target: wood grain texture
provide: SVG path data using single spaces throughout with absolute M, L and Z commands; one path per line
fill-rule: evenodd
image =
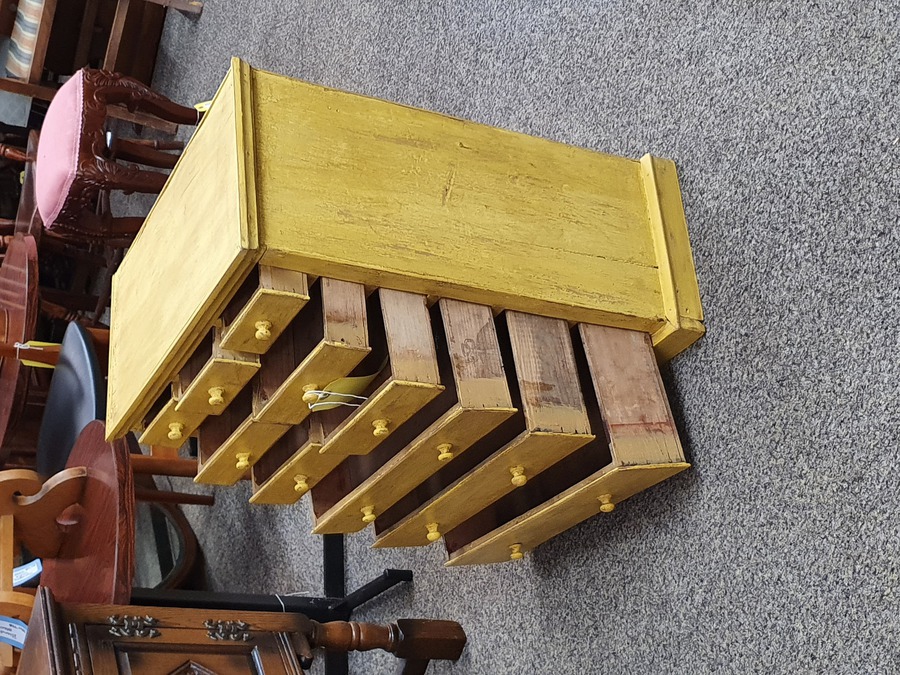
M 253 504 L 292 504 L 302 498 L 308 491 L 299 491 L 295 488 L 297 484 L 297 476 L 303 476 L 309 488 L 313 486 L 332 469 L 320 467 L 320 462 L 332 460 L 318 454 L 324 440 L 324 432 L 321 424 L 314 419 L 307 421 L 308 432 L 304 443 L 296 447 L 292 444 L 286 449 L 293 450 L 290 454 L 274 472 L 264 480 L 257 480 L 255 466 L 253 477 L 253 493 L 249 501 Z M 290 437 L 290 433 L 278 442 L 279 443 Z M 274 448 L 269 452 L 275 452 Z
M 317 518 L 314 532 L 321 534 L 359 531 L 365 527 L 359 516 L 362 506 L 375 506 L 375 513 L 382 513 L 434 473 L 464 452 L 473 444 L 515 413 L 503 366 L 497 334 L 490 308 L 443 298 L 439 302 L 445 341 L 446 358 L 452 366 L 453 387 L 457 400 L 448 410 L 344 498 Z M 451 458 L 443 461 L 438 459 L 440 445 L 449 445 L 453 453 Z
M 675 165 L 672 161 L 645 155 L 640 161 L 652 238 L 656 254 L 665 324 L 652 334 L 660 361 L 668 360 L 685 349 L 704 334 L 703 316 L 698 285 Z
M 607 434 L 614 463 L 618 465 L 659 464 L 670 462 L 684 462 L 684 455 L 649 336 L 644 333 L 600 326 L 580 324 L 579 329 Z
M 514 312 L 507 312 L 507 325 L 528 429 L 551 432 L 590 433 L 590 426 L 583 398 L 578 384 L 573 347 L 567 324 L 561 320 Z
M 194 480 L 198 483 L 224 485 L 233 485 L 244 476 L 248 468 L 257 462 L 274 443 L 290 429 L 290 425 L 282 425 L 257 422 L 248 416 L 212 455 L 202 463 Z M 238 468 L 239 454 L 247 454 L 246 460 L 250 465 L 246 468 Z
M 387 289 L 383 289 L 379 292 L 392 377 L 397 380 L 439 385 L 440 378 L 430 318 L 428 313 L 425 296 Z
M 619 467 L 609 466 L 573 486 L 552 499 L 452 553 L 446 565 L 455 566 L 501 562 L 510 560 L 510 545 L 519 544 L 522 552 L 528 551 L 584 520 L 599 513 L 599 496 L 611 494 L 613 503 L 618 503 L 686 469 L 689 465 L 684 462 L 660 465 L 647 465 L 635 467 Z
M 268 215 L 262 225 L 269 263 L 370 284 L 575 319 L 602 316 L 618 324 L 647 330 L 659 322 L 659 283 L 647 219 L 639 163 L 411 108 L 254 71 L 254 102 L 259 162 L 267 174 L 258 194 L 260 209 Z M 617 280 L 598 289 L 598 279 Z M 301 196 L 294 188 L 297 184 L 305 185 Z
M 232 72 L 216 93 L 216 103 L 202 121 L 160 195 L 113 280 L 107 431 L 112 439 L 135 427 L 151 404 L 186 361 L 257 258 L 254 215 L 247 202 L 245 185 L 240 181 L 249 148 L 240 151 L 238 139 L 240 127 L 234 100 L 243 93 Z
M 176 410 L 177 403 L 176 399 L 171 399 L 160 411 L 146 427 L 140 436 L 139 443 L 147 445 L 174 448 L 181 447 L 203 422 L 207 416 L 205 413 L 192 413 Z M 172 430 L 171 424 L 181 425 L 180 434 L 177 438 L 169 438 L 169 434 Z
M 291 345 L 279 345 L 276 349 L 286 353 L 272 356 L 278 359 L 284 359 L 285 363 L 271 364 L 267 361 L 266 376 L 273 368 L 284 369 L 289 373 L 272 393 L 262 392 L 254 402 L 254 419 L 265 422 L 296 425 L 302 422 L 311 412 L 308 405 L 302 401 L 306 386 L 321 390 L 334 380 L 347 376 L 371 350 L 369 346 L 364 288 L 360 285 L 323 278 L 319 280 L 321 297 L 321 312 L 304 312 L 295 320 L 303 323 L 319 321 L 321 326 L 302 327 Z M 308 354 L 303 352 L 307 340 L 306 333 L 320 333 L 322 338 Z M 264 377 L 267 383 L 281 377 Z
M 265 353 L 303 307 L 309 299 L 307 276 L 302 273 L 261 265 L 259 269 L 259 287 L 232 323 L 226 327 L 222 342 L 222 348 L 230 350 L 261 354 Z M 265 322 L 269 323 L 267 339 L 257 338 L 257 322 Z
M 258 371 L 260 367 L 259 357 L 255 354 L 233 351 L 224 347 L 224 337 L 221 322 L 217 322 L 213 332 L 211 357 L 190 382 L 176 403 L 176 411 L 209 415 L 220 415 Z M 220 398 L 221 402 L 215 401 L 214 394 Z
M 524 432 L 494 455 L 397 523 L 380 534 L 373 545 L 378 548 L 427 545 L 432 543 L 426 539 L 427 523 L 437 523 L 439 531 L 448 531 L 516 488 L 511 481 L 513 467 L 522 467 L 527 480 L 539 480 L 538 473 L 595 438 L 589 434 L 533 432 Z

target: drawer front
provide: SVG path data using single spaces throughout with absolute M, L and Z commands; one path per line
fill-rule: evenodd
M 588 518 L 602 512 L 600 507 L 606 504 L 616 504 L 688 468 L 690 464 L 680 463 L 619 467 L 608 467 L 589 477 L 553 498 L 452 553 L 446 565 L 455 566 L 501 562 L 521 558 L 520 554 L 528 551 Z
M 342 459 L 333 455 L 327 456 L 320 454 L 322 445 L 318 442 L 308 442 L 303 446 L 288 460 L 264 483 L 259 486 L 250 499 L 251 504 L 293 504 L 301 498 L 320 480 L 337 467 Z
M 434 534 L 448 531 L 537 475 L 545 469 L 594 439 L 594 435 L 545 432 L 524 432 L 498 452 L 397 523 L 380 534 L 375 541 L 374 547 L 423 546 L 438 540 Z
M 362 348 L 350 346 L 344 343 L 322 341 L 313 350 L 293 371 L 282 384 L 267 400 L 258 402 L 258 409 L 253 418 L 261 422 L 295 425 L 300 423 L 309 416 L 311 411 L 308 404 L 302 399 L 309 390 L 323 390 L 329 383 L 346 376 L 357 366 L 370 351 L 368 347 Z
M 265 353 L 303 307 L 309 299 L 307 276 L 302 273 L 259 265 L 259 285 L 234 319 L 226 326 L 222 342 L 222 347 L 229 350 L 260 354 Z
M 206 415 L 220 415 L 260 368 L 258 356 L 234 353 L 232 358 L 211 358 L 193 380 L 176 403 L 175 411 L 184 412 Z
M 176 410 L 177 402 L 172 398 L 148 425 L 139 438 L 139 443 L 147 445 L 154 445 L 177 448 L 181 447 L 207 417 L 205 413 L 194 413 Z
M 318 534 L 357 532 L 367 526 L 360 516 L 363 508 L 371 505 L 375 514 L 384 512 L 449 461 L 460 454 L 516 412 L 515 408 L 475 409 L 465 409 L 457 404 L 421 434 L 416 439 L 337 504 L 317 519 L 314 532 Z
M 444 389 L 442 385 L 417 382 L 391 380 L 381 387 L 340 426 L 327 439 L 320 453 L 343 458 L 349 455 L 361 455 L 368 454 L 386 437 L 410 418 Z
M 208 484 L 233 485 L 243 477 L 251 466 L 282 436 L 291 428 L 287 425 L 279 425 L 255 422 L 250 418 L 246 418 L 217 450 L 199 467 L 195 482 Z

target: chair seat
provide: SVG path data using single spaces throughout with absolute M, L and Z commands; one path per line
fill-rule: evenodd
M 38 473 L 45 477 L 56 474 L 64 468 L 74 445 L 84 427 L 92 421 L 105 418 L 106 410 L 106 385 L 90 335 L 84 328 L 76 323 L 69 323 L 60 350 L 59 360 L 54 370 L 47 398 L 38 440 L 36 466 Z
M 51 229 L 72 196 L 72 186 L 77 181 L 85 115 L 84 106 L 84 71 L 78 71 L 60 88 L 50 104 L 42 127 L 35 168 L 35 193 L 38 210 L 46 228 Z

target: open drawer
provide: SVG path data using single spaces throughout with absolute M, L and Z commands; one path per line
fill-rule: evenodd
M 436 473 L 383 514 L 377 514 L 375 547 L 426 545 L 508 493 L 525 485 L 546 469 L 594 439 L 577 377 L 573 346 L 566 323 L 560 320 L 508 311 L 498 325 L 502 351 L 510 354 L 505 360 L 514 406 L 522 410 L 473 445 L 467 452 Z
M 687 468 L 648 336 L 643 333 L 581 324 L 579 330 L 593 386 L 584 388 L 589 407 L 602 414 L 603 437 L 572 454 L 523 488 L 503 498 L 446 533 L 444 539 L 449 556 L 448 565 L 482 564 L 521 559 L 526 552 L 591 516 L 612 511 L 618 503 Z
M 441 378 L 446 387 L 442 393 L 368 455 L 350 456 L 315 486 L 312 497 L 316 518 L 315 533 L 347 533 L 363 529 L 373 516 L 384 512 L 447 463 L 457 460 L 471 446 L 515 413 L 505 374 L 492 312 L 489 307 L 442 298 L 431 310 Z
M 276 470 L 269 466 L 263 474 L 254 475 L 255 491 L 251 501 L 255 503 L 285 503 L 286 497 L 295 502 L 306 490 L 293 491 L 296 485 L 313 486 L 350 456 L 367 454 L 399 432 L 404 424 L 443 392 L 429 315 L 424 296 L 380 288 L 368 298 L 369 335 L 372 352 L 351 375 L 366 378 L 367 383 L 355 400 L 361 402 L 313 412 L 308 419 L 319 423 L 319 429 L 303 444 L 278 450 L 285 453 L 281 467 Z
M 171 388 L 171 399 L 167 400 L 148 422 L 139 440 L 143 444 L 171 447 L 180 447 L 185 441 L 209 415 L 220 415 L 257 372 L 260 367 L 259 357 L 253 354 L 234 352 L 223 347 L 223 323 L 218 321 L 179 373 Z
M 211 452 L 198 473 L 198 481 L 219 484 L 233 484 L 268 451 L 271 446 L 293 426 L 299 424 L 310 414 L 309 394 L 348 374 L 370 353 L 365 292 L 361 285 L 321 277 L 310 290 L 310 300 L 261 358 L 261 367 L 252 387 L 252 394 L 247 396 L 223 419 L 209 422 L 210 432 L 205 434 L 204 452 Z M 215 440 L 220 444 L 208 445 Z
M 223 313 L 224 326 L 223 347 L 230 350 L 259 354 L 266 353 L 308 300 L 308 275 L 295 271 L 260 265 L 251 272 Z

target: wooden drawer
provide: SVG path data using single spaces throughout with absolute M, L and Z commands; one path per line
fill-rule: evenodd
M 384 289 L 380 289 L 368 299 L 369 335 L 372 352 L 352 374 L 361 376 L 378 373 L 362 393 L 365 401 L 358 407 L 341 406 L 335 409 L 315 412 L 310 418 L 320 418 L 321 430 L 315 438 L 293 448 L 278 472 L 270 468 L 254 480 L 258 488 L 253 498 L 253 503 L 269 503 L 270 497 L 276 503 L 284 503 L 285 498 L 299 499 L 303 492 L 292 492 L 298 475 L 307 477 L 301 482 L 311 487 L 342 463 L 348 456 L 367 454 L 402 428 L 404 423 L 443 392 L 428 310 L 423 296 Z
M 587 411 L 579 386 L 572 342 L 566 323 L 559 320 L 508 311 L 501 335 L 508 340 L 511 356 L 506 363 L 513 375 L 510 379 L 514 404 L 521 402 L 522 414 L 512 417 L 475 445 L 458 460 L 441 470 L 376 520 L 376 547 L 427 545 L 508 493 L 525 485 L 543 471 L 593 439 Z
M 208 415 L 220 415 L 260 368 L 259 356 L 234 352 L 222 348 L 223 327 L 221 322 L 217 322 L 176 378 L 171 388 L 171 398 L 148 422 L 140 439 L 141 443 L 171 447 L 180 447 Z
M 303 273 L 263 265 L 259 265 L 250 275 L 230 302 L 223 315 L 225 331 L 221 346 L 225 349 L 258 354 L 266 353 L 308 300 L 308 277 Z
M 443 466 L 459 457 L 473 444 L 515 413 L 505 375 L 491 308 L 443 298 L 431 309 L 441 378 L 447 388 L 395 434 L 368 455 L 349 457 L 313 489 L 313 505 L 317 516 L 315 533 L 346 533 L 362 530 L 374 515 L 384 512 Z
M 498 501 L 445 534 L 444 540 L 449 554 L 448 566 L 499 562 L 523 558 L 524 553 L 591 516 L 613 511 L 618 503 L 687 468 L 648 336 L 637 332 L 581 324 L 579 330 L 593 385 L 584 388 L 589 407 L 601 413 L 605 436 L 577 451 L 524 487 Z

